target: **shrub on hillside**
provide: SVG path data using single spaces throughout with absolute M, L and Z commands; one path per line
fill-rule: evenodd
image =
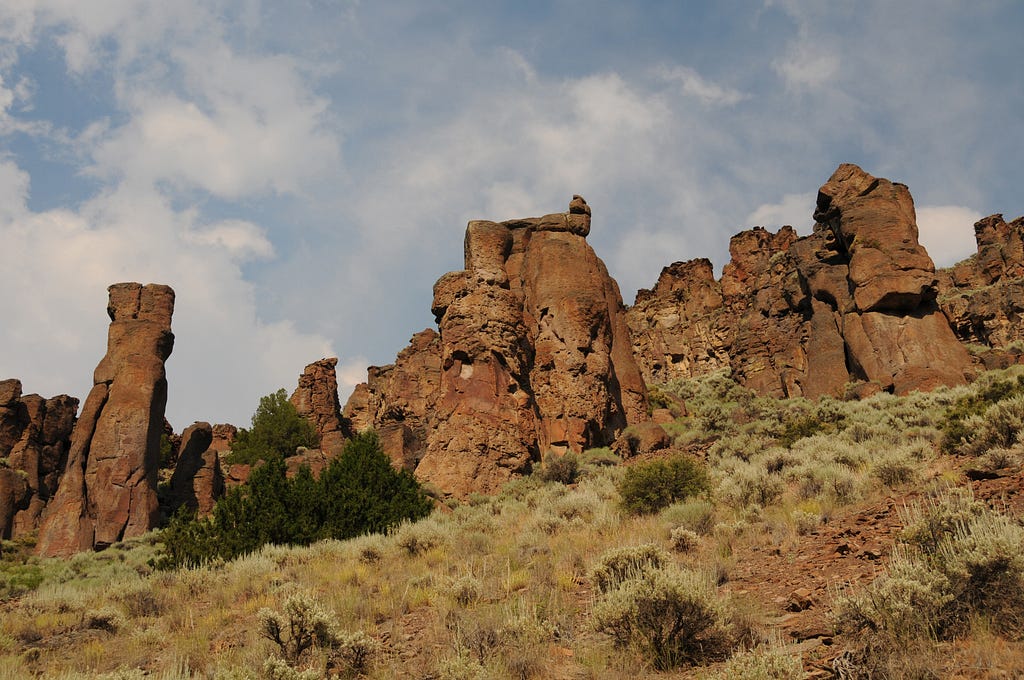
M 950 640 L 967 632 L 975 621 L 981 620 L 996 633 L 1020 640 L 1024 634 L 1024 527 L 1008 517 L 979 507 L 966 494 L 952 494 L 947 498 L 913 509 L 903 540 L 908 541 L 895 550 L 886 573 L 861 590 L 840 598 L 836 608 L 838 628 L 846 632 L 865 635 L 865 664 L 883 668 L 891 657 L 899 656 L 909 647 L 923 640 Z
M 579 459 L 575 453 L 569 452 L 560 456 L 553 454 L 547 455 L 542 465 L 534 474 L 541 480 L 547 482 L 555 482 L 563 484 L 573 484 L 578 480 L 580 473 Z
M 691 458 L 681 455 L 677 455 L 669 458 L 655 460 L 630 466 L 625 472 L 618 486 L 623 508 L 629 512 L 639 514 L 655 512 L 674 503 L 702 493 L 709 488 L 709 477 L 703 466 Z
M 721 604 L 714 585 L 705 575 L 689 570 L 649 569 L 623 581 L 619 586 L 604 594 L 593 606 L 593 622 L 596 629 L 610 635 L 617 647 L 634 647 L 648 658 L 657 670 L 667 670 L 683 664 L 718 658 L 727 653 L 731 645 Z
M 252 429 L 240 429 L 231 445 L 231 452 L 227 459 L 230 464 L 242 463 L 252 465 L 262 460 L 267 460 L 275 456 L 286 457 L 294 455 L 298 447 L 316 448 L 319 444 L 318 437 L 312 425 L 298 414 L 295 408 L 288 399 L 286 391 L 282 388 L 276 392 L 261 398 L 257 410 L 252 419 Z
M 288 479 L 284 460 L 276 455 L 253 469 L 248 483 L 230 490 L 217 504 L 210 519 L 200 520 L 184 512 L 176 515 L 162 534 L 164 553 L 158 565 L 165 568 L 198 565 L 218 558 L 231 559 L 251 552 L 266 544 L 306 545 L 324 538 L 344 539 L 367 533 L 384 533 L 403 521 L 419 519 L 430 513 L 432 503 L 409 472 L 395 470 L 381 449 L 375 432 L 359 434 L 347 443 L 341 455 L 330 463 L 316 480 L 305 466 L 292 479 Z

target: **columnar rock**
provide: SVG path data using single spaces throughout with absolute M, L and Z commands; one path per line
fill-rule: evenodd
M 208 422 L 196 422 L 182 433 L 180 451 L 170 484 L 172 512 L 184 505 L 197 512 L 200 517 L 208 516 L 212 511 L 215 503 L 225 493 L 225 481 L 220 464 L 217 450 L 213 448 L 214 436 L 214 429 Z
M 110 286 L 108 312 L 110 319 L 107 353 L 94 371 L 94 385 L 85 402 L 73 432 L 67 465 L 54 499 L 47 508 L 40 531 L 36 553 L 49 556 L 66 555 L 91 548 L 102 549 L 121 539 L 137 536 L 154 527 L 159 518 L 156 490 L 160 438 L 167 396 L 167 385 L 164 363 L 172 351 L 174 337 L 170 329 L 175 294 L 168 285 L 123 283 Z
M 855 165 L 841 165 L 819 192 L 813 234 L 800 239 L 789 226 L 773 234 L 759 227 L 737 234 L 730 243 L 731 262 L 725 266 L 721 280 L 715 283 L 707 261 L 679 262 L 664 270 L 654 290 L 640 292 L 628 315 L 634 346 L 649 381 L 693 376 L 727 363 L 739 381 L 765 395 L 814 397 L 840 394 L 848 382 L 871 381 L 884 389 L 901 393 L 964 382 L 971 361 L 936 304 L 937 279 L 932 262 L 919 242 L 912 199 L 905 186 L 870 176 Z
M 66 459 L 78 404 L 78 400 L 66 395 L 46 399 L 35 394 L 23 395 L 20 381 L 11 379 L 0 381 L 0 538 L 14 538 L 37 530 L 41 513 L 57 489 L 60 474 Z
M 329 456 L 337 455 L 343 447 L 346 440 L 351 438 L 352 433 L 349 425 L 342 416 L 338 393 L 338 388 L 335 368 L 338 358 L 326 358 L 307 365 L 303 373 L 299 378 L 298 385 L 290 399 L 299 415 L 309 420 L 319 436 L 321 450 Z
M 385 426 L 413 418 L 411 438 L 418 453 L 425 438 L 425 449 L 415 467 L 417 476 L 459 496 L 472 491 L 490 491 L 550 453 L 556 455 L 609 444 L 629 424 L 646 420 L 646 386 L 634 360 L 619 289 L 585 239 L 591 227 L 591 209 L 581 197 L 574 196 L 567 212 L 503 222 L 471 221 L 466 229 L 464 270 L 443 275 L 435 285 L 432 309 L 440 331 L 420 333 L 394 366 L 371 370 L 368 386 L 357 388 L 345 409 L 357 425 Z M 432 370 L 396 381 L 396 373 L 402 365 L 429 366 Z M 410 458 L 392 453 L 392 460 Z M 400 416 L 388 416 L 389 407 Z

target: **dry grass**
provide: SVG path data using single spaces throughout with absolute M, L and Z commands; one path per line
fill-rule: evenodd
M 366 634 L 375 653 L 362 678 L 638 678 L 655 671 L 644 644 L 615 645 L 610 636 L 595 629 L 593 608 L 598 594 L 591 576 L 610 549 L 650 544 L 662 550 L 669 569 L 711 574 L 711 583 L 725 583 L 738 557 L 755 549 L 786 549 L 814 532 L 842 507 L 871 501 L 896 488 L 937 484 L 938 473 L 951 467 L 937 452 L 943 413 L 970 387 L 902 398 L 882 394 L 861 402 L 781 402 L 757 398 L 718 375 L 706 381 L 664 388 L 686 397 L 689 416 L 672 425 L 678 444 L 713 445 L 708 459 L 714 490 L 647 516 L 623 513 L 616 486 L 622 467 L 586 465 L 576 485 L 526 478 L 512 482 L 496 497 L 477 496 L 389 534 L 318 543 L 307 548 L 268 547 L 236 561 L 171 572 L 156 572 L 149 565 L 158 548 L 156 535 L 70 560 L 26 560 L 2 563 L 0 598 L 0 678 L 201 678 L 228 680 L 271 677 L 264 664 L 279 650 L 261 631 L 260 610 L 280 611 L 298 593 L 313 597 L 344 635 Z M 941 677 L 957 677 L 954 666 L 1004 668 L 1021 661 L 1021 648 L 988 620 L 968 621 L 956 641 L 916 641 L 910 665 Z M 765 628 L 754 625 L 740 638 L 754 649 L 704 669 L 682 667 L 663 677 L 799 678 L 794 655 Z M 337 650 L 324 643 L 299 656 L 292 670 L 344 677 Z M 921 512 L 911 508 L 905 521 L 911 525 Z M 767 618 L 755 608 L 750 619 Z

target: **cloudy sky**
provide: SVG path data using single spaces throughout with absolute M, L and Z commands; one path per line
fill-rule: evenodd
M 177 290 L 168 416 L 177 431 L 198 419 L 247 425 L 261 395 L 294 385 L 305 363 L 338 355 L 343 398 L 369 365 L 389 363 L 413 333 L 431 325 L 431 285 L 442 273 L 461 268 L 463 231 L 469 218 L 504 219 L 564 211 L 573 192 L 586 196 L 595 214 L 590 242 L 618 280 L 627 303 L 673 261 L 709 256 L 720 272 L 731 235 L 754 224 L 809 232 L 815 191 L 842 161 L 909 185 L 917 203 L 922 239 L 940 266 L 973 252 L 973 221 L 986 214 L 1024 214 L 1024 4 L 1017 2 L 892 1 L 829 3 L 781 0 L 706 2 L 461 2 L 306 0 L 3 0 L 0 17 L 0 378 L 19 377 L 27 393 L 86 395 L 106 341 L 106 286 L 118 281 L 165 282 Z

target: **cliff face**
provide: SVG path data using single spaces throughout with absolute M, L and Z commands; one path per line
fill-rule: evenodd
M 585 240 L 591 226 L 590 208 L 582 198 L 574 197 L 568 212 L 504 222 L 471 221 L 466 230 L 464 270 L 447 274 L 435 283 L 433 309 L 440 331 L 420 333 L 394 366 L 370 370 L 370 381 L 356 390 L 345 410 L 357 428 L 371 425 L 383 431 L 385 444 L 395 463 L 413 467 L 420 478 L 456 495 L 493 490 L 549 453 L 557 454 L 610 444 L 626 425 L 646 419 L 646 388 L 631 351 L 620 292 L 604 266 Z
M 0 539 L 17 538 L 38 529 L 41 515 L 46 505 L 56 492 L 60 475 L 66 460 L 78 405 L 78 400 L 66 395 L 46 399 L 36 394 L 22 395 L 22 383 L 16 379 L 0 380 L 0 459 L 4 460 L 0 467 Z
M 977 254 L 950 268 L 939 272 L 939 303 L 961 342 L 988 348 L 979 355 L 987 368 L 997 368 L 1024 361 L 1024 322 L 1024 216 L 1007 223 L 997 214 L 982 219 L 974 225 L 977 248 Z
M 110 285 L 108 311 L 110 318 L 107 353 L 94 371 L 94 382 L 72 434 L 66 468 L 57 491 L 44 516 L 36 551 L 43 556 L 69 555 L 80 550 L 106 547 L 117 541 L 142 534 L 156 526 L 159 516 L 156 490 L 160 440 L 167 396 L 164 362 L 172 351 L 174 337 L 170 329 L 175 293 L 168 286 L 126 283 Z
M 666 267 L 653 290 L 641 291 L 627 316 L 635 351 L 648 381 L 688 377 L 728 365 L 742 383 L 763 394 L 783 397 L 841 395 L 847 383 L 865 381 L 899 394 L 965 382 L 972 362 L 936 303 L 938 280 L 934 266 L 918 239 L 913 200 L 905 186 L 874 177 L 853 165 L 842 165 L 819 190 L 813 235 L 801 238 L 788 226 L 773 234 L 759 227 L 737 234 L 730 243 L 731 260 L 719 281 L 714 280 L 709 261 L 698 260 Z

